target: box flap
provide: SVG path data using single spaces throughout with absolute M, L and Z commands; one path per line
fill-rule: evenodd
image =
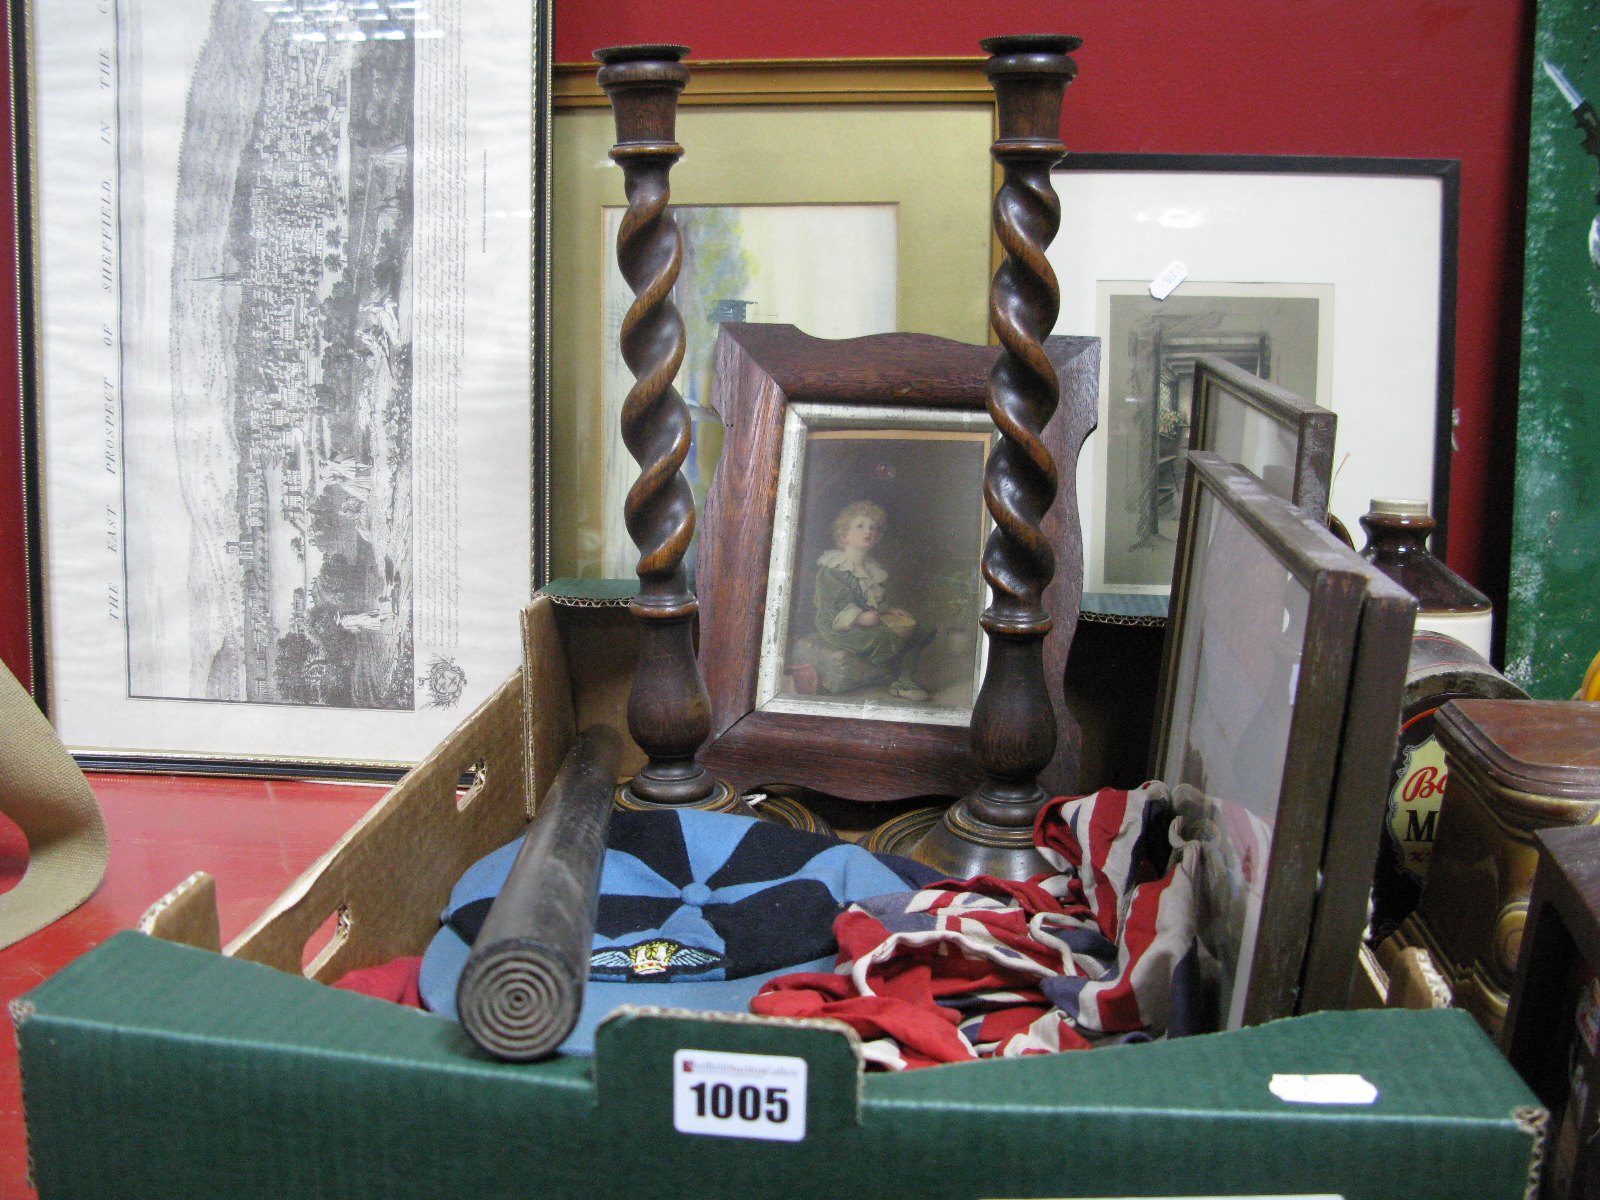
M 680 1049 L 739 1054 L 803 1058 L 807 1064 L 808 1128 L 811 1135 L 858 1124 L 862 1080 L 858 1038 L 848 1026 L 831 1020 L 793 1020 L 741 1014 L 691 1013 L 673 1009 L 620 1008 L 598 1028 L 596 1036 L 596 1074 L 599 1099 L 607 1117 L 667 1133 L 673 1129 L 672 1090 L 639 1088 L 639 1078 L 670 1078 L 675 1054 Z

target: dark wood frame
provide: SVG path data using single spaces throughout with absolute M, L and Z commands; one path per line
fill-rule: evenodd
M 699 537 L 696 586 L 701 608 L 700 660 L 712 706 L 712 736 L 701 757 L 707 768 L 737 790 L 774 782 L 801 785 L 855 800 L 879 801 L 934 794 L 962 796 L 980 781 L 965 728 L 755 711 L 756 690 L 785 411 L 790 402 L 984 411 L 988 374 L 1000 351 L 920 334 L 888 334 L 836 341 L 814 338 L 786 324 L 727 323 L 720 330 L 712 404 L 727 426 L 723 454 L 707 500 Z M 1081 598 L 1081 543 L 1075 493 L 1065 487 L 1042 526 L 1058 554 L 1057 573 L 1044 599 L 1055 625 L 1045 647 L 1046 672 L 1061 734 L 1056 755 L 1042 777 L 1046 790 L 1068 791 L 1077 784 L 1077 733 L 1066 717 L 1061 681 Z M 1045 343 L 1061 382 L 1061 404 L 1045 435 L 1062 479 L 1072 479 L 1081 445 L 1094 425 L 1099 366 L 1097 339 L 1062 337 Z
M 1214 501 L 1245 526 L 1308 593 L 1307 619 L 1254 955 L 1243 1008 L 1243 1024 L 1253 1024 L 1320 1007 L 1343 1007 L 1356 959 L 1389 764 L 1393 752 L 1414 601 L 1290 503 L 1268 491 L 1255 477 L 1206 451 L 1190 451 L 1174 581 L 1174 600 L 1164 652 L 1151 775 L 1174 785 L 1181 774 L 1169 766 L 1170 755 L 1187 740 L 1174 723 L 1178 667 L 1192 630 L 1189 610 L 1204 500 Z
M 1341 733 L 1336 780 L 1331 800 L 1322 859 L 1322 879 L 1305 957 L 1298 1012 L 1347 1008 L 1369 912 L 1369 902 L 1397 743 L 1417 605 L 1416 599 L 1396 582 L 1367 563 L 1330 533 L 1327 538 L 1367 580 Z M 1328 532 L 1319 518 L 1314 522 L 1319 534 Z
M 1600 968 L 1600 832 L 1587 824 L 1537 831 L 1538 864 L 1532 884 L 1516 974 L 1497 1045 L 1538 1098 L 1564 1125 L 1567 1118 L 1561 1109 L 1572 1101 L 1570 1067 L 1578 997 L 1574 988 L 1579 963 Z M 1593 1158 L 1585 1147 L 1578 1151 L 1578 1162 Z M 1545 1196 L 1554 1189 L 1548 1174 Z M 1587 1082 L 1591 1090 L 1596 1086 L 1592 1074 Z M 1552 1142 L 1558 1122 L 1552 1122 Z
M 1216 450 L 1208 442 L 1207 429 L 1216 404 L 1217 388 L 1292 432 L 1296 440 L 1296 464 L 1290 500 L 1319 522 L 1326 519 L 1332 477 L 1336 414 L 1216 356 L 1204 355 L 1197 357 L 1190 416 L 1190 450 Z
M 1455 356 L 1461 161 L 1457 160 L 1344 156 L 1166 154 L 1149 153 L 1074 153 L 1057 165 L 1055 171 L 1118 172 L 1203 172 L 1253 174 L 1360 175 L 1437 178 L 1441 185 L 1441 206 L 1438 347 L 1431 510 L 1442 518 L 1449 508 L 1455 380 Z M 1442 558 L 1447 547 L 1447 522 L 1440 518 L 1431 543 L 1432 551 Z

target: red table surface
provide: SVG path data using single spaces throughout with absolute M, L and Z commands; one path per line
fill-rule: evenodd
M 223 944 L 236 935 L 386 793 L 383 787 L 282 781 L 95 774 L 88 776 L 104 813 L 111 840 L 110 864 L 104 883 L 89 901 L 49 927 L 0 952 L 0 1000 L 7 1004 L 116 932 L 134 927 L 147 907 L 196 870 L 207 870 L 216 880 Z M 37 1195 L 28 1182 L 26 1140 L 15 1037 L 0 1037 L 0 1200 L 32 1200 Z M 0 817 L 0 892 L 14 885 L 26 866 L 27 847 L 15 825 Z

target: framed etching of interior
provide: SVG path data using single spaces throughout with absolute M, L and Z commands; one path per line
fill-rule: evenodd
M 1185 831 L 1202 845 L 1199 936 L 1206 949 L 1215 1028 L 1236 1028 L 1315 1007 L 1343 1007 L 1356 961 L 1387 779 L 1386 754 L 1392 756 L 1415 601 L 1326 530 L 1244 471 L 1207 452 L 1190 452 L 1171 622 L 1168 629 L 1152 774 L 1171 787 Z
M 786 324 L 727 323 L 720 331 L 711 403 L 727 427 L 727 451 L 712 482 L 699 538 L 700 659 L 712 705 L 712 739 L 700 756 L 708 768 L 735 788 L 794 783 L 853 800 L 886 800 L 933 794 L 962 795 L 979 780 L 967 746 L 967 726 L 984 667 L 985 641 L 977 620 L 988 599 L 979 564 L 988 523 L 983 496 L 984 466 L 995 432 L 985 405 L 987 378 L 999 350 L 916 334 L 889 334 L 833 341 L 814 338 Z M 1061 734 L 1046 786 L 1069 791 L 1076 783 L 1076 743 L 1060 690 L 1066 653 L 1077 618 L 1080 573 L 1074 496 L 1064 488 L 1044 525 L 1058 555 L 1056 581 L 1044 596 L 1055 626 L 1045 657 Z M 1070 479 L 1079 446 L 1090 428 L 1097 349 L 1092 339 L 1056 338 L 1047 343 L 1061 386 L 1061 401 L 1046 436 L 1061 475 Z
M 64 742 L 88 765 L 126 769 L 391 776 L 418 762 L 519 665 L 518 614 L 547 570 L 545 388 L 550 0 L 423 7 L 303 1 L 121 0 L 82 10 L 47 4 L 28 8 L 37 255 L 33 357 L 41 448 L 42 586 L 49 710 Z
M 1182 462 L 1195 360 L 1216 355 L 1339 416 L 1328 509 L 1352 530 L 1374 494 L 1428 498 L 1435 515 L 1448 512 L 1452 417 L 1459 163 L 1452 160 L 1263 156 L 1073 154 L 1052 173 L 1070 238 L 1058 239 L 1048 254 L 1061 282 L 1060 334 L 1097 334 L 1105 340 L 1098 431 L 1086 446 L 1078 484 L 1085 528 L 1086 594 L 1145 597 L 1158 608 L 1170 589 L 1180 487 L 1162 458 Z M 1152 284 L 1169 273 L 1180 280 L 1170 291 Z M 1443 526 L 1434 535 L 1435 554 L 1446 544 Z

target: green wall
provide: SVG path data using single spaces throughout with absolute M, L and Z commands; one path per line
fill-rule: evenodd
M 1600 102 L 1600 4 L 1592 0 L 1559 0 L 1539 4 L 1533 77 L 1524 324 L 1517 441 L 1516 494 L 1505 672 L 1537 698 L 1570 698 L 1600 645 L 1600 269 L 1591 258 L 1588 243 L 1600 179 L 1596 158 L 1586 152 L 1570 106 L 1541 67 L 1544 59 L 1556 64 L 1584 96 Z

